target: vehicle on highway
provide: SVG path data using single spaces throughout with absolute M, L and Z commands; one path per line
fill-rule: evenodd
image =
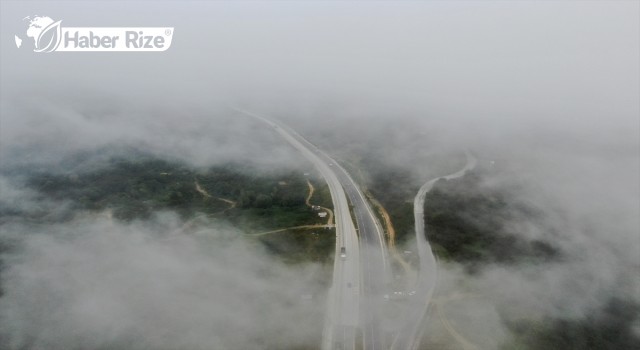
M 341 247 L 340 254 L 341 259 L 346 260 L 347 255 L 346 254 L 346 249 L 345 247 Z

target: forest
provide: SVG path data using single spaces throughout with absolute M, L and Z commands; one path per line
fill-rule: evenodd
M 248 164 L 223 164 L 200 169 L 180 163 L 147 156 L 129 158 L 112 158 L 107 166 L 82 172 L 58 173 L 39 172 L 28 176 L 27 185 L 45 198 L 68 204 L 72 212 L 90 211 L 94 212 L 109 211 L 114 218 L 125 222 L 148 219 L 156 211 L 174 211 L 185 221 L 203 217 L 236 227 L 249 236 L 255 236 L 268 251 L 281 257 L 288 262 L 312 261 L 327 262 L 332 258 L 335 232 L 334 228 L 300 229 L 295 227 L 326 224 L 327 219 L 320 218 L 315 210 L 306 205 L 305 201 L 309 192 L 308 181 L 316 188 L 311 203 L 331 208 L 332 204 L 328 188 L 323 182 L 317 180 L 313 174 L 290 170 L 259 170 Z M 273 230 L 280 230 L 271 234 L 262 234 Z M 37 220 L 46 220 L 43 216 Z

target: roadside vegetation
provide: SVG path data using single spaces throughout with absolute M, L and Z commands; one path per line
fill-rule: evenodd
M 273 207 L 288 208 L 303 207 L 306 187 L 301 175 L 289 172 L 269 174 L 265 176 L 253 175 L 247 167 L 234 164 L 223 165 L 200 170 L 191 168 L 185 165 L 157 159 L 146 158 L 138 160 L 113 159 L 103 168 L 84 173 L 58 174 L 43 173 L 32 175 L 29 181 L 29 186 L 56 200 L 72 200 L 76 209 L 91 210 L 112 210 L 115 218 L 126 221 L 134 219 L 147 218 L 151 211 L 163 209 L 176 210 L 184 219 L 199 213 L 213 214 L 229 208 L 234 205 L 239 209 L 268 209 Z
M 493 180 L 495 169 L 478 167 L 461 178 L 437 181 L 426 197 L 425 208 L 426 233 L 433 249 L 440 258 L 462 264 L 469 273 L 476 273 L 488 264 L 514 265 L 523 264 L 543 264 L 557 262 L 563 259 L 561 250 L 548 241 L 541 239 L 526 239 L 513 222 L 531 224 L 552 238 L 555 234 L 552 227 L 546 226 L 543 212 L 518 199 L 511 187 L 516 185 Z M 502 306 L 506 310 L 498 310 L 511 334 L 510 339 L 500 349 L 544 350 L 551 349 L 631 349 L 640 348 L 640 340 L 633 328 L 640 313 L 640 306 L 630 301 L 626 301 L 612 296 L 607 304 L 584 317 L 566 318 L 542 316 L 526 313 L 524 317 L 516 319 L 509 318 L 513 313 L 508 310 L 519 307 L 515 305 Z M 521 311 L 515 315 L 523 315 Z
M 232 225 L 259 241 L 272 253 L 291 263 L 306 261 L 330 262 L 334 251 L 335 233 L 334 228 L 317 226 L 326 226 L 327 219 L 318 217 L 318 209 L 314 209 L 304 203 L 309 193 L 308 181 L 314 185 L 315 190 L 310 202 L 314 205 L 331 208 L 332 204 L 328 187 L 311 175 L 292 170 L 272 171 L 259 170 L 243 164 L 225 164 L 202 169 L 197 169 L 181 163 L 164 160 L 148 156 L 132 158 L 112 158 L 105 167 L 89 171 L 74 173 L 56 174 L 41 172 L 32 174 L 26 184 L 47 198 L 69 203 L 73 212 L 85 211 L 108 212 L 116 220 L 127 221 L 148 219 L 154 212 L 163 210 L 177 212 L 185 222 L 203 216 Z M 278 231 L 270 234 L 258 234 L 270 231 Z
M 369 186 L 369 190 L 372 195 L 387 211 L 393 224 L 396 245 L 402 245 L 409 239 L 414 237 L 413 199 L 420 186 L 405 172 L 392 169 L 384 170 L 380 169 L 372 174 Z
M 537 263 L 549 261 L 558 257 L 560 253 L 558 249 L 545 240 L 537 239 L 528 240 L 513 230 L 512 223 L 516 220 L 520 222 L 529 222 L 546 230 L 553 230 L 549 227 L 545 227 L 540 212 L 511 196 L 506 188 L 497 186 L 484 186 L 483 179 L 490 174 L 485 170 L 475 170 L 458 179 L 448 180 L 442 179 L 436 182 L 432 190 L 425 197 L 425 219 L 428 238 L 437 255 L 443 259 L 455 261 L 464 265 L 472 272 L 484 264 L 493 263 L 507 264 L 524 263 Z
M 508 322 L 514 337 L 501 348 L 505 350 L 515 349 L 532 350 L 560 349 L 573 350 L 594 349 L 603 350 L 636 349 L 640 348 L 640 339 L 634 326 L 637 322 L 637 318 L 640 313 L 640 306 L 632 302 L 619 299 L 613 297 L 600 313 L 589 315 L 581 319 L 559 318 L 547 318 L 540 320 L 525 320 Z
M 302 261 L 315 261 L 323 263 L 333 263 L 332 255 L 335 249 L 335 229 L 317 228 L 319 229 L 294 229 L 275 234 L 268 234 L 260 237 L 260 240 L 265 246 L 269 252 L 283 257 L 286 262 L 296 263 Z

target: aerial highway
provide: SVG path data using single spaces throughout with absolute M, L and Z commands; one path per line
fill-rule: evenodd
M 333 280 L 329 295 L 327 315 L 324 328 L 322 348 L 326 350 L 333 349 L 355 349 L 357 336 L 360 325 L 360 311 L 362 288 L 360 276 L 360 248 L 357 232 L 349 211 L 349 203 L 343 187 L 344 175 L 335 161 L 294 131 L 281 123 L 261 115 L 239 108 L 232 108 L 239 112 L 258 119 L 268 125 L 306 158 L 311 161 L 327 182 L 331 195 L 334 208 L 336 228 L 336 241 Z
M 382 317 L 380 313 L 384 300 L 383 296 L 390 278 L 390 270 L 387 259 L 387 252 L 382 229 L 376 217 L 373 213 L 361 190 L 345 169 L 325 153 L 293 131 L 287 128 L 291 134 L 295 136 L 304 144 L 315 151 L 316 155 L 333 169 L 352 206 L 357 226 L 357 238 L 359 238 L 359 257 L 354 257 L 349 254 L 349 247 L 347 247 L 347 255 L 360 261 L 360 278 L 359 282 L 360 304 L 359 324 L 361 332 L 361 342 L 364 349 L 380 350 L 389 348 L 380 324 Z M 345 215 L 349 215 L 349 221 L 353 222 L 347 208 Z
M 438 276 L 437 263 L 436 258 L 426 237 L 424 214 L 424 203 L 426 194 L 431 190 L 436 181 L 443 179 L 453 179 L 463 176 L 467 171 L 472 169 L 476 166 L 477 160 L 470 152 L 466 151 L 466 163 L 464 168 L 452 174 L 433 179 L 425 183 L 419 190 L 414 200 L 414 215 L 416 239 L 420 263 L 418 278 L 416 283 L 414 296 L 407 301 L 411 304 L 407 307 L 407 314 L 404 320 L 404 324 L 400 329 L 396 336 L 391 348 L 394 350 L 413 350 L 418 348 L 421 334 L 423 321 L 428 309 L 436 284 Z
M 390 280 L 390 269 L 387 263 L 387 252 L 382 230 L 378 221 L 360 189 L 349 175 L 344 168 L 336 164 L 338 176 L 351 202 L 358 227 L 358 232 L 360 240 L 361 280 L 362 287 L 361 304 L 361 316 L 362 344 L 365 349 L 379 350 L 388 348 L 387 340 L 381 324 L 383 317 L 381 313 L 386 287 Z
M 381 226 L 359 187 L 344 168 L 333 159 L 293 131 L 289 129 L 292 134 L 298 136 L 301 141 L 316 152 L 319 157 L 333 169 L 351 204 L 356 221 L 360 248 L 359 252 L 360 270 L 360 318 L 361 342 L 364 349 L 379 350 L 388 349 L 388 342 L 385 338 L 385 333 L 381 327 L 382 316 L 381 311 L 386 287 L 391 278 L 387 257 L 387 251 Z
M 377 219 L 359 187 L 344 168 L 329 156 L 288 126 L 264 116 L 238 108 L 233 108 L 237 111 L 260 120 L 268 125 L 308 159 L 312 162 L 327 182 L 331 193 L 336 219 L 336 240 L 333 281 L 329 296 L 327 315 L 323 335 L 322 349 L 354 349 L 358 347 L 374 350 L 390 349 L 397 350 L 413 350 L 418 347 L 424 320 L 438 279 L 437 261 L 426 238 L 424 222 L 424 199 L 437 180 L 462 177 L 467 171 L 474 168 L 477 162 L 476 158 L 467 151 L 465 168 L 451 174 L 430 180 L 421 187 L 414 200 L 414 214 L 417 249 L 419 257 L 419 271 L 412 297 L 407 299 L 406 312 L 398 329 L 392 332 L 383 327 L 384 316 L 382 312 L 385 296 L 391 283 L 391 275 L 383 232 Z M 350 211 L 349 204 L 356 220 L 354 225 Z

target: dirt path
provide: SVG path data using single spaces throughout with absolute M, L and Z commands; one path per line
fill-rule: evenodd
M 394 227 L 389 214 L 381 203 L 371 194 L 369 190 L 363 187 L 363 192 L 368 200 L 371 202 L 382 218 L 384 227 L 386 231 L 388 248 L 389 253 L 393 259 L 401 265 L 406 277 L 407 290 L 411 289 L 417 279 L 417 271 L 413 270 L 410 265 L 397 250 L 395 244 L 395 237 L 396 235 Z M 365 176 L 361 169 L 354 166 L 358 173 L 361 181 L 364 181 Z
M 222 201 L 230 205 L 229 209 L 235 208 L 237 203 L 234 201 L 227 199 L 219 197 L 212 197 L 206 190 L 201 187 L 197 181 L 198 180 L 194 181 L 196 191 L 201 194 L 206 198 L 214 198 L 218 200 Z
M 390 216 L 382 204 L 376 199 L 373 196 L 369 191 L 365 189 L 364 192 L 366 196 L 369 200 L 374 206 L 383 219 L 383 223 L 388 237 L 388 248 L 390 253 L 394 259 L 402 266 L 404 271 L 407 277 L 411 272 L 411 268 L 408 262 L 406 262 L 398 252 L 395 245 L 395 230 L 392 223 Z
M 203 195 L 206 198 L 210 198 L 211 196 L 207 191 L 203 189 L 197 181 L 194 181 L 195 185 L 195 187 L 196 191 Z
M 308 179 L 307 182 L 309 190 L 309 193 L 305 201 L 305 204 L 310 207 L 314 207 L 313 206 L 310 202 L 310 200 L 315 192 L 315 188 L 314 187 Z M 328 208 L 319 206 L 322 209 L 328 212 L 328 218 L 326 226 L 327 225 L 333 225 L 333 217 L 334 215 L 332 210 Z
M 260 236 L 273 233 L 283 232 L 288 230 L 299 229 L 311 229 L 332 228 L 334 227 L 333 220 L 333 213 L 331 209 L 319 206 L 317 206 L 329 213 L 327 223 L 325 224 L 304 225 L 273 230 L 257 233 L 247 234 L 250 236 Z M 314 206 L 310 201 L 315 191 L 314 187 L 308 179 L 307 181 L 309 192 L 305 200 L 306 205 L 311 208 Z
M 237 202 L 227 199 L 220 197 L 215 197 L 216 199 L 224 202 L 230 205 L 229 209 L 235 208 L 237 204 Z
M 306 198 L 305 203 L 307 206 L 312 207 L 311 203 L 310 205 L 310 200 L 312 197 L 314 193 L 315 189 L 314 187 L 309 180 L 307 180 L 308 188 L 309 188 L 309 192 Z
M 290 230 L 295 229 L 311 229 L 332 228 L 334 227 L 333 220 L 333 212 L 331 209 L 319 206 L 322 209 L 328 212 L 328 219 L 326 224 L 305 225 L 285 228 L 251 234 L 247 234 L 250 236 L 258 236 Z M 213 197 L 204 189 L 200 185 L 197 181 L 194 181 L 196 191 L 206 198 L 214 198 L 230 205 L 229 209 L 236 208 L 237 202 L 227 199 L 219 197 Z M 310 201 L 315 191 L 314 187 L 308 179 L 307 181 L 309 192 L 304 203 L 309 207 L 313 207 Z M 189 221 L 182 226 L 184 227 L 177 231 L 181 231 L 192 223 Z
M 387 233 L 388 237 L 388 244 L 389 248 L 395 248 L 395 230 L 391 221 L 390 216 L 386 210 L 378 200 L 374 198 L 372 194 L 368 191 L 365 191 L 366 195 L 368 198 L 376 208 L 381 216 L 382 216 Z
M 329 225 L 317 224 L 315 225 L 305 225 L 286 228 L 279 229 L 268 231 L 258 233 L 248 234 L 246 235 L 251 236 L 260 236 L 269 234 L 274 233 L 281 232 L 289 230 L 298 229 L 313 229 L 328 228 L 332 228 L 333 226 L 334 225 Z

